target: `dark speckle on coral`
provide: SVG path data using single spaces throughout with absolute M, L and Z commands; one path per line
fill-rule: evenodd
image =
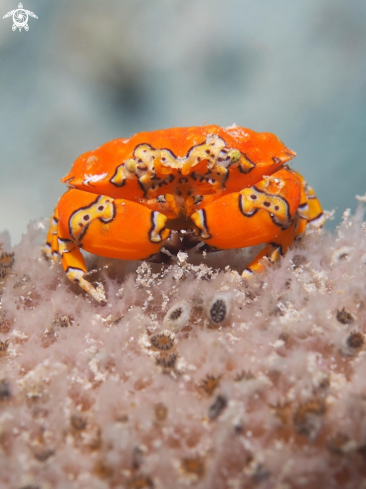
M 163 353 L 156 357 L 156 364 L 164 369 L 168 369 L 166 370 L 172 369 L 175 367 L 177 359 L 177 355 L 175 352 L 171 352 L 167 354 Z
M 352 331 L 348 337 L 347 340 L 347 344 L 350 348 L 355 349 L 360 349 L 364 344 L 364 336 L 361 332 L 357 331 Z
M 9 383 L 4 379 L 2 380 L 0 380 L 0 401 L 4 401 L 8 399 L 10 397 L 11 393 Z
M 218 395 L 214 401 L 209 407 L 208 412 L 208 417 L 212 420 L 214 420 L 220 416 L 220 415 L 226 407 L 227 405 L 227 401 L 225 397 L 221 395 Z
M 143 475 L 138 475 L 129 480 L 127 484 L 127 489 L 154 489 L 154 485 L 153 481 L 149 476 Z
M 312 438 L 316 436 L 321 427 L 326 410 L 326 408 L 323 400 L 319 399 L 310 399 L 310 400 L 300 405 L 296 411 L 294 415 L 294 422 L 295 430 L 300 434 L 308 436 Z
M 207 375 L 205 379 L 204 378 L 201 384 L 202 389 L 209 395 L 211 395 L 215 390 L 218 386 L 221 378 L 221 376 L 219 376 Z
M 200 457 L 186 457 L 182 459 L 181 463 L 181 467 L 183 471 L 187 474 L 192 475 L 194 475 L 198 477 L 202 477 L 204 475 L 205 469 L 205 465 L 204 460 Z
M 171 313 L 169 317 L 170 320 L 177 320 L 182 314 L 182 307 L 176 307 Z
M 84 430 L 87 426 L 87 422 L 85 418 L 80 414 L 74 414 L 73 416 L 72 414 L 70 421 L 71 425 L 75 430 L 80 431 Z
M 337 310 L 336 317 L 336 318 L 340 323 L 348 325 L 353 323 L 354 322 L 354 318 L 352 314 L 345 309 L 345 307 L 343 307 L 342 310 Z
M 230 300 L 228 294 L 217 293 L 214 297 L 209 306 L 208 313 L 210 321 L 216 326 L 218 326 L 225 322 L 228 318 L 230 311 Z
M 164 333 L 160 333 L 152 335 L 150 339 L 150 342 L 153 347 L 159 350 L 169 350 L 173 347 L 174 343 L 174 337 L 168 332 L 162 332 Z

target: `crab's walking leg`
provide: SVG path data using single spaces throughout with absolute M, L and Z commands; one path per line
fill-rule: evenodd
M 242 275 L 244 278 L 248 278 L 254 273 L 261 273 L 265 270 L 265 266 L 264 262 L 273 263 L 283 256 L 288 249 L 292 244 L 297 234 L 297 221 L 284 231 L 283 231 L 272 241 L 266 244 L 265 248 L 259 252 L 256 256 L 243 272 Z
M 300 181 L 302 185 L 305 197 L 302 196 L 300 205 L 298 210 L 301 217 L 305 218 L 309 224 L 316 228 L 321 228 L 325 223 L 325 219 L 322 208 L 314 190 L 305 180 L 300 173 L 294 171 L 297 177 Z
M 99 302 L 105 302 L 105 295 L 104 290 L 100 288 L 96 288 L 83 277 L 87 271 L 84 258 L 76 244 L 71 240 L 69 234 L 62 224 L 63 223 L 59 223 L 58 228 L 58 234 L 59 252 L 62 257 L 62 265 L 69 280 L 79 285 L 84 290 Z
M 52 217 L 50 221 L 49 232 L 48 230 L 47 240 L 44 249 L 46 255 L 51 261 L 56 261 L 58 254 L 58 250 L 57 229 L 59 220 L 58 211 L 58 207 L 56 206 Z
M 297 210 L 306 197 L 300 181 L 294 173 L 286 169 L 282 169 L 271 176 L 265 178 L 252 187 L 239 192 L 226 195 L 193 214 L 192 219 L 199 230 L 202 239 L 212 246 L 222 249 L 246 247 L 266 243 L 266 247 L 250 265 L 249 270 L 261 272 L 263 265 L 258 261 L 265 256 L 275 259 L 290 246 L 296 236 L 304 231 L 304 224 L 297 214 Z
M 113 199 L 107 196 L 93 194 L 79 190 L 71 189 L 62 196 L 58 205 L 59 220 L 57 229 L 58 239 L 58 250 L 62 257 L 62 264 L 68 278 L 74 282 L 99 301 L 105 301 L 104 293 L 92 286 L 84 277 L 86 270 L 85 262 L 79 248 L 98 255 L 106 257 L 124 259 L 141 259 L 146 258 L 156 253 L 160 250 L 163 241 L 169 237 L 170 232 L 165 228 L 166 216 L 156 211 L 152 211 L 139 204 L 122 199 Z

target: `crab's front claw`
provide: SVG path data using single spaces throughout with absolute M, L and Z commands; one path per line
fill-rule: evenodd
M 167 219 L 163 214 L 153 211 L 137 203 L 122 199 L 113 199 L 107 196 L 96 196 L 90 193 L 75 189 L 71 189 L 62 196 L 58 205 L 57 242 L 57 251 L 62 257 L 62 264 L 67 276 L 71 281 L 76 283 L 99 302 L 105 302 L 104 289 L 100 286 L 96 288 L 85 279 L 86 267 L 84 259 L 79 248 L 97 255 L 112 258 L 135 260 L 145 259 L 158 253 L 163 243 L 170 236 L 170 231 L 164 227 Z
M 303 193 L 302 186 L 296 175 L 289 170 L 283 169 L 270 176 L 265 178 L 256 185 L 236 193 L 227 194 L 193 214 L 192 219 L 197 227 L 201 237 L 208 245 L 221 249 L 240 248 L 266 243 L 266 248 L 259 255 L 247 271 L 247 275 L 253 271 L 261 272 L 265 266 L 260 262 L 260 258 L 267 257 L 270 261 L 278 257 L 292 242 L 295 236 L 297 227 L 297 218 L 295 218 Z
M 300 202 L 301 190 L 301 185 L 298 179 L 291 171 L 282 170 L 262 180 L 256 186 L 226 195 L 196 212 L 191 216 L 200 233 L 202 239 L 210 245 L 220 249 L 238 248 L 252 246 L 270 241 L 291 225 Z

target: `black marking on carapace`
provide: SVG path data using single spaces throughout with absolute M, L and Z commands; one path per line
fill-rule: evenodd
M 175 178 L 171 173 L 169 176 L 162 180 L 161 181 L 159 185 L 161 188 L 163 185 L 167 185 L 173 182 Z
M 238 167 L 240 172 L 244 174 L 248 174 L 251 171 L 256 167 L 256 165 L 245 153 L 241 153 L 242 156 L 252 165 L 253 165 L 251 168 L 247 169 L 243 168 L 239 161 L 239 163 Z
M 135 147 L 133 151 L 133 155 L 136 156 L 136 150 L 141 146 L 148 146 L 150 149 L 155 150 L 155 148 L 154 148 L 148 143 L 141 143 L 139 144 Z
M 185 158 L 189 158 L 189 157 L 194 149 L 204 145 L 206 144 L 207 136 L 206 138 L 203 142 L 196 145 L 193 145 L 187 152 Z M 203 161 L 201 156 L 199 161 Z
M 183 177 L 179 179 L 179 183 L 182 184 L 188 183 L 188 179 L 184 177 Z
M 142 182 L 141 183 L 140 179 L 138 179 L 138 183 L 140 187 L 143 192 L 143 197 L 145 197 L 146 199 L 147 195 L 147 191 L 144 186 Z
M 117 175 L 119 168 L 124 166 L 124 163 L 118 166 L 117 167 L 114 174 L 109 181 L 110 181 L 110 183 L 119 188 L 123 187 L 126 183 L 126 179 L 124 176 L 121 183 L 119 184 L 115 182 L 112 181 Z
M 163 150 L 166 151 L 171 154 L 171 156 L 175 159 L 177 159 L 177 157 L 171 149 L 163 147 L 164 148 L 154 148 L 151 144 L 144 142 L 146 143 L 141 143 L 135 147 L 135 148 L 133 151 L 133 155 L 136 156 L 136 152 L 139 147 L 142 146 L 148 146 L 151 150 L 156 151 L 156 150 L 163 151 Z M 163 161 L 165 161 L 164 159 Z M 154 157 L 153 158 L 154 160 Z
M 154 175 L 154 179 L 159 180 L 158 182 L 154 182 L 150 187 L 144 186 L 140 179 L 138 179 L 138 183 L 140 187 L 143 192 L 143 197 L 146 198 L 148 197 L 148 193 L 150 190 L 154 191 L 163 186 L 163 185 L 167 185 L 173 181 L 174 180 L 174 176 L 173 175 L 169 175 L 168 177 L 163 180 L 155 176 Z

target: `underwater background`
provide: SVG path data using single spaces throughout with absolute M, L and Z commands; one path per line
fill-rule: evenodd
M 227 126 L 233 123 L 259 131 L 273 132 L 299 155 L 291 165 L 300 171 L 315 189 L 325 209 L 339 208 L 335 220 L 326 226 L 331 227 L 338 223 L 344 208 L 357 206 L 353 195 L 365 193 L 366 169 L 364 158 L 364 142 L 366 138 L 366 1 L 308 0 L 304 1 L 192 0 L 110 1 L 86 0 L 54 2 L 43 0 L 26 0 L 23 7 L 36 13 L 39 19 L 29 18 L 29 31 L 12 31 L 12 18 L 0 19 L 0 229 L 10 230 L 13 245 L 18 242 L 30 219 L 51 216 L 54 207 L 65 188 L 60 182 L 78 155 L 114 138 L 128 137 L 137 132 L 177 126 L 212 124 Z M 2 0 L 0 16 L 16 8 L 17 0 Z

